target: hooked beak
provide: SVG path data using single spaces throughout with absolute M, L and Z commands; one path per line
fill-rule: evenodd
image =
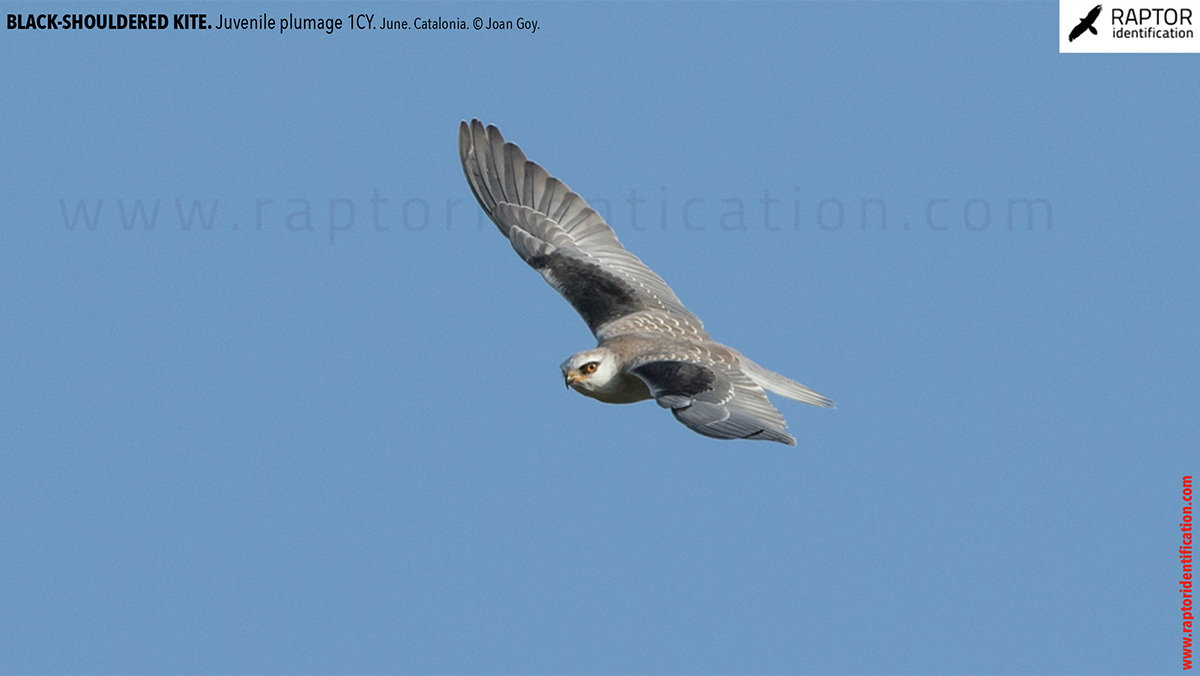
M 576 382 L 581 379 L 578 375 L 568 372 L 564 372 L 565 385 L 568 389 L 574 382 Z

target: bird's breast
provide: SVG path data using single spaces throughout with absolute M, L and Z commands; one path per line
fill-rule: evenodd
M 632 403 L 652 398 L 649 388 L 641 379 L 626 373 L 620 373 L 605 384 L 598 386 L 589 386 L 580 381 L 571 386 L 579 393 L 605 403 L 619 404 Z

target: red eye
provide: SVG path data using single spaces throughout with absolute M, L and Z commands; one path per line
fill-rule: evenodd
M 588 362 L 581 367 L 581 372 L 588 375 L 593 374 L 597 370 L 598 366 L 598 362 Z

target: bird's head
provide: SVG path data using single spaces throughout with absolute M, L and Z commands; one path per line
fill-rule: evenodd
M 560 365 L 567 386 L 581 392 L 586 392 L 604 389 L 618 374 L 619 369 L 616 357 L 609 349 L 602 347 L 576 354 Z

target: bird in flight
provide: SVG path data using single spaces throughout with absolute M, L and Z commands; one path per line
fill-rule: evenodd
M 734 349 L 711 340 L 697 317 L 687 310 L 665 282 L 619 242 L 612 228 L 578 195 L 524 155 L 517 145 L 505 141 L 497 127 L 476 121 L 460 123 L 458 149 L 465 176 L 479 204 L 511 244 L 514 250 L 576 309 L 598 341 L 598 347 L 571 356 L 560 366 L 567 386 L 584 395 L 608 403 L 631 403 L 652 398 L 693 431 L 718 439 L 760 439 L 796 445 L 781 414 L 770 404 L 764 389 L 813 406 L 832 407 L 834 402 L 803 385 L 758 365 Z
M 1093 35 L 1098 34 L 1094 24 L 1102 9 L 1102 5 L 1097 5 L 1089 12 L 1087 16 L 1081 19 L 1079 24 L 1074 27 L 1069 35 L 1069 43 L 1081 35 L 1086 31 L 1090 31 Z

